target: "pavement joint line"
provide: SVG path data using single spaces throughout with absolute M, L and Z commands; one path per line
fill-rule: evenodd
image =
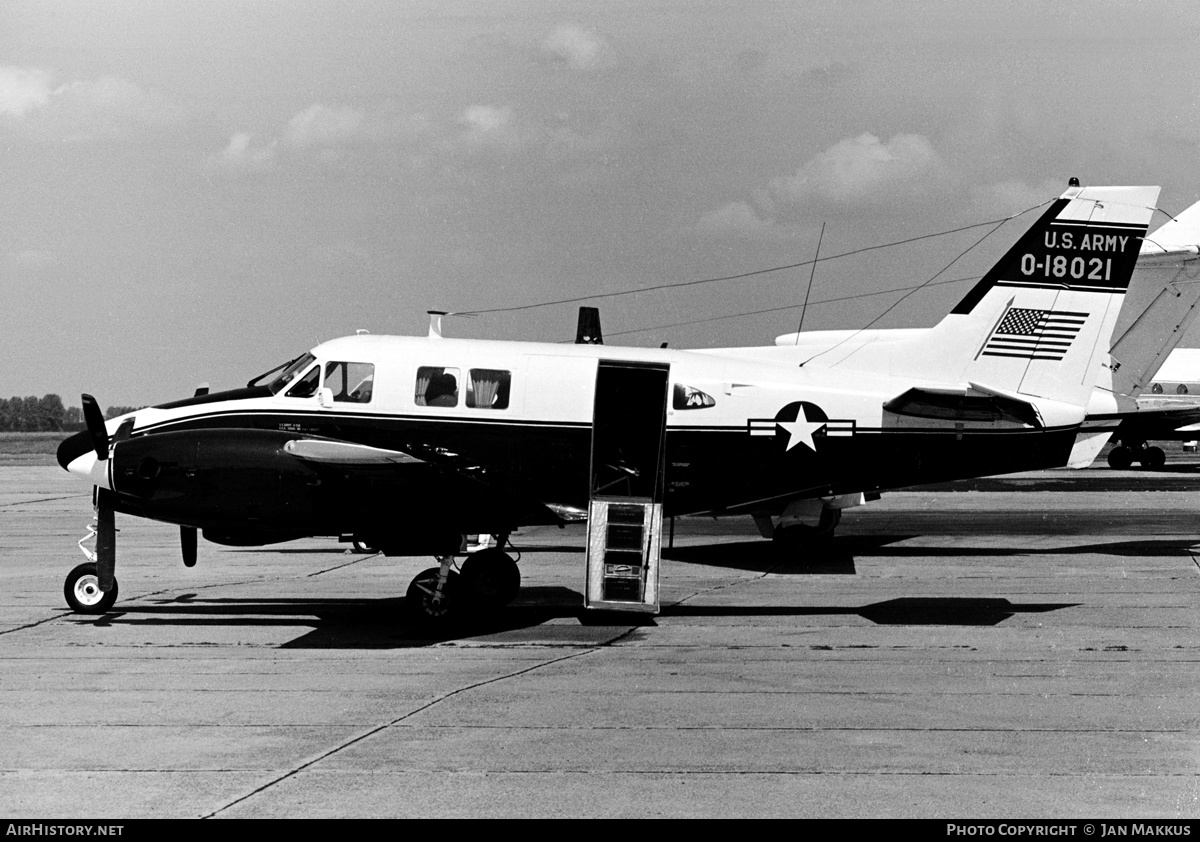
M 456 696 L 478 688 L 519 676 L 568 660 L 601 651 L 597 647 L 541 662 L 515 671 L 476 682 L 445 693 L 391 721 L 373 727 L 296 766 L 285 773 L 203 816 L 200 818 L 212 818 L 322 761 L 330 756 L 434 707 L 444 701 Z
M 3 504 L 0 504 L 0 509 L 12 508 L 46 502 L 83 498 L 90 498 L 91 494 L 73 494 L 62 496 L 21 501 Z
M 318 576 L 328 572 L 336 571 L 357 564 L 375 556 L 359 556 L 342 564 L 339 564 L 332 567 L 319 570 L 304 575 L 305 578 L 310 578 Z
M 74 615 L 72 611 L 66 610 L 52 617 L 46 618 L 22 625 L 7 629 L 0 630 L 0 635 L 2 635 L 29 629 L 60 619 L 66 616 Z

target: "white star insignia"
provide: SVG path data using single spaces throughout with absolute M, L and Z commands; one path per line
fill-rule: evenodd
M 816 449 L 813 438 L 813 434 L 826 426 L 827 421 L 808 421 L 806 417 L 804 407 L 800 406 L 798 412 L 796 420 L 790 422 L 776 421 L 777 425 L 789 434 L 789 439 L 785 451 L 789 451 L 798 444 L 802 443 L 815 453 Z

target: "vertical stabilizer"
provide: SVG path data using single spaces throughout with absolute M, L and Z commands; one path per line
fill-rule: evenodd
M 983 384 L 992 389 L 1051 399 L 1081 406 L 1086 405 L 1109 351 L 1113 331 L 1158 194 L 1158 187 L 1072 187 L 1045 212 L 942 322 L 918 338 L 895 347 L 891 372 L 933 381 Z

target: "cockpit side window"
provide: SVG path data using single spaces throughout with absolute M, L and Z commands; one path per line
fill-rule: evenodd
M 307 353 L 283 366 L 279 366 L 271 371 L 252 380 L 249 385 L 256 385 L 262 380 L 281 368 L 285 369 L 266 384 L 273 394 L 278 394 L 293 378 L 299 372 L 304 370 L 316 360 L 311 353 Z
M 321 368 L 319 365 L 315 365 L 299 380 L 286 394 L 287 397 L 299 398 L 307 398 L 313 396 L 316 392 L 319 385 Z
M 374 365 L 367 363 L 331 361 L 325 365 L 324 387 L 332 390 L 334 402 L 366 403 L 370 402 L 373 391 Z
M 460 372 L 458 368 L 418 367 L 414 398 L 417 406 L 457 407 Z

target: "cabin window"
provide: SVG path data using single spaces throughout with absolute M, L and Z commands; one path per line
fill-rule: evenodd
M 677 383 L 674 386 L 672 408 L 678 410 L 701 409 L 715 406 L 715 401 L 710 395 L 696 388 Z
M 458 368 L 418 367 L 415 395 L 416 406 L 454 407 L 458 404 L 459 379 L 460 373 Z
M 1176 393 L 1180 395 L 1185 395 L 1189 393 L 1188 388 L 1186 384 L 1179 384 L 1176 388 Z
M 352 362 L 328 362 L 325 367 L 324 386 L 332 390 L 334 402 L 369 403 L 372 397 L 374 368 L 373 364 Z
M 286 392 L 286 397 L 301 398 L 307 398 L 313 396 L 316 392 L 319 385 L 321 368 L 320 365 L 314 365 L 302 378 L 298 380 L 294 386 Z
M 471 369 L 466 400 L 466 405 L 471 408 L 499 410 L 508 408 L 511 377 L 510 371 L 489 369 Z
M 1161 384 L 1157 383 L 1153 383 L 1150 391 L 1154 394 L 1163 394 L 1163 388 Z

